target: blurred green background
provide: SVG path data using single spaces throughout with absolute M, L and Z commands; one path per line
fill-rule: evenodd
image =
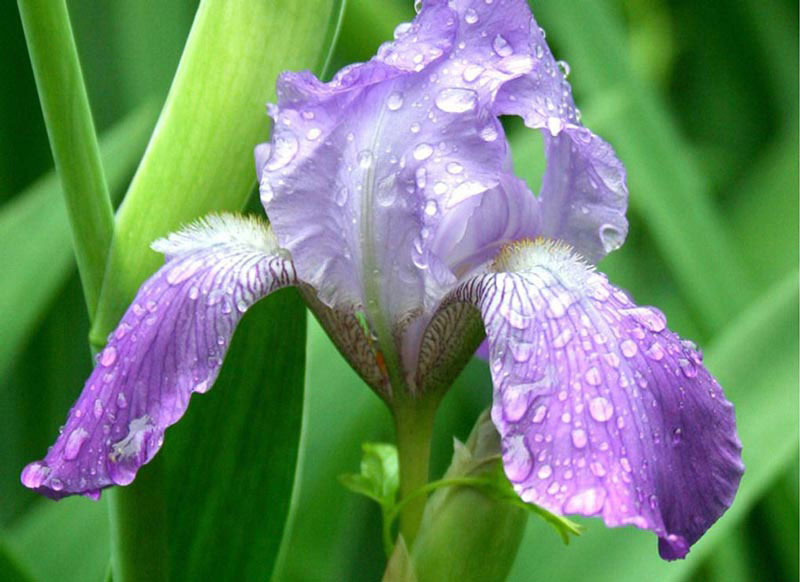
M 639 303 L 657 305 L 667 314 L 672 328 L 705 347 L 708 364 L 736 406 L 747 470 L 735 505 L 681 563 L 665 564 L 658 559 L 653 535 L 628 528 L 607 531 L 599 520 L 583 520 L 587 533 L 564 547 L 546 523 L 531 517 L 511 580 L 724 580 L 798 580 L 798 5 L 792 1 L 726 0 L 538 0 L 531 5 L 557 58 L 570 62 L 572 86 L 585 123 L 613 144 L 629 170 L 631 230 L 626 245 L 600 264 L 613 282 L 630 290 Z M 6 80 L 0 98 L 0 255 L 6 267 L 0 280 L 0 555 L 0 579 L 101 581 L 109 564 L 107 504 L 74 498 L 54 504 L 20 487 L 18 474 L 25 463 L 42 456 L 89 372 L 88 322 L 70 246 L 69 234 L 16 5 L 8 1 L 0 5 L 0 76 Z M 282 580 L 379 580 L 383 565 L 378 507 L 343 490 L 335 476 L 357 469 L 361 441 L 392 440 L 390 414 L 346 365 L 313 321 L 309 323 L 306 416 L 299 495 L 277 577 Z M 141 155 L 177 65 L 198 2 L 194 1 L 68 1 L 109 181 L 119 201 Z M 396 25 L 414 14 L 409 0 L 350 0 L 334 56 L 334 70 L 347 63 L 368 59 Z M 432 472 L 437 477 L 448 464 L 454 435 L 464 440 L 479 412 L 490 403 L 490 379 L 484 364 L 473 361 L 447 397 L 437 419 Z M 541 172 L 541 144 L 512 120 L 507 124 L 518 172 L 534 184 Z M 186 474 L 184 479 L 236 479 L 234 475 Z

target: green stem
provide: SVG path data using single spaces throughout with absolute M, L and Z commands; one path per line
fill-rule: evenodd
M 145 580 L 155 582 L 168 580 L 168 565 L 166 521 L 166 497 L 163 482 L 163 457 L 157 456 L 149 463 L 140 469 L 135 482 L 129 486 L 112 488 L 107 491 L 109 502 L 111 533 L 111 569 L 114 582 L 135 582 Z
M 400 532 L 409 548 L 412 546 L 421 522 L 426 502 L 425 496 L 418 495 L 417 491 L 428 483 L 430 449 L 434 417 L 438 399 L 430 398 L 417 400 L 401 397 L 394 409 L 394 415 L 400 476 Z
M 65 0 L 17 0 L 55 165 L 62 183 L 71 227 L 74 248 L 89 315 L 95 314 L 114 228 L 113 211 L 101 161 L 99 148 Z

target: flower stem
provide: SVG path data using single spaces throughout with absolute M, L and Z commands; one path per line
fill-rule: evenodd
M 438 398 L 423 398 L 418 400 L 407 397 L 397 402 L 394 408 L 394 415 L 400 475 L 400 509 L 399 513 L 400 531 L 409 547 L 412 546 L 421 522 L 425 507 L 426 499 L 425 495 L 416 495 L 417 491 L 427 484 L 429 473 L 429 459 L 435 412 Z
M 114 228 L 113 210 L 100 157 L 99 147 L 65 0 L 17 0 L 53 156 L 63 187 L 71 227 L 74 248 L 89 315 L 95 314 Z

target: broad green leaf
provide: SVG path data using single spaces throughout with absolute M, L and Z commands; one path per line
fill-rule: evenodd
M 737 198 L 738 203 L 733 209 L 731 221 L 737 234 L 742 256 L 746 261 L 753 280 L 763 289 L 774 283 L 792 269 L 796 268 L 800 259 L 796 242 L 798 238 L 798 145 L 796 132 L 790 132 L 789 138 L 776 142 L 765 150 L 761 157 L 753 163 L 746 179 L 741 183 Z
M 74 263 L 72 254 L 70 229 L 58 178 L 53 171 L 32 185 L 12 201 L 0 208 L 0 254 L 4 259 L 4 276 L 0 281 L 0 324 L 0 376 L 4 375 L 47 308 L 63 285 Z M 102 137 L 100 141 L 101 154 L 111 191 L 119 198 L 141 152 L 156 116 L 152 106 L 144 106 L 128 116 Z
M 79 393 L 90 370 L 89 351 L 84 339 L 88 333 L 88 320 L 77 273 L 74 269 L 66 285 L 62 287 L 35 332 L 4 375 L 0 377 L 0 442 L 5 443 L 0 449 L 0 525 L 5 526 L 24 517 L 26 510 L 35 504 L 48 503 L 40 496 L 20 484 L 20 472 L 27 463 L 42 457 L 57 435 L 59 426 L 63 424 L 68 409 Z
M 100 347 L 145 278 L 155 270 L 161 259 L 149 249 L 150 242 L 211 211 L 241 210 L 255 183 L 253 147 L 269 138 L 269 123 L 263 106 L 274 97 L 275 80 L 280 71 L 316 68 L 318 73 L 325 61 L 338 23 L 340 0 L 309 0 L 300 4 L 292 0 L 265 2 L 253 0 L 202 0 L 174 80 L 155 132 L 117 216 L 116 229 L 92 337 L 93 344 Z
M 534 10 L 538 21 L 549 33 L 548 38 L 560 47 L 557 56 L 570 62 L 572 72 L 570 79 L 579 97 L 592 98 L 591 108 L 603 111 L 603 118 L 586 115 L 587 125 L 606 139 L 615 147 L 628 172 L 631 209 L 643 217 L 665 261 L 672 269 L 684 295 L 712 329 L 719 329 L 750 295 L 748 280 L 743 273 L 725 227 L 711 204 L 705 181 L 691 158 L 691 150 L 672 120 L 665 105 L 657 95 L 637 78 L 626 50 L 626 36 L 611 3 L 591 0 L 543 1 L 535 2 Z M 597 102 L 601 97 L 608 105 Z
M 74 497 L 55 503 L 43 503 L 7 532 L 6 541 L 16 560 L 38 581 L 81 582 L 102 582 L 108 565 L 109 545 L 109 534 L 107 505 L 102 502 L 94 502 L 84 498 Z
M 164 452 L 167 489 L 168 539 L 170 546 L 170 580 L 269 580 L 280 545 L 292 495 L 301 433 L 303 413 L 306 324 L 305 308 L 295 290 L 284 290 L 258 303 L 240 323 L 218 379 L 209 394 L 193 398 L 185 418 L 166 433 Z
M 4 538 L 0 536 L 0 579 L 9 582 L 33 582 L 33 577 L 24 568 L 16 557 L 10 551 Z
M 725 538 L 727 533 L 736 528 L 782 469 L 797 453 L 798 429 L 798 304 L 797 273 L 795 272 L 766 294 L 738 319 L 731 323 L 708 351 L 707 364 L 719 379 L 729 398 L 736 406 L 738 432 L 744 446 L 745 474 L 733 506 L 692 549 L 686 560 L 672 563 L 663 562 L 658 557 L 655 537 L 652 533 L 630 528 L 605 529 L 600 520 L 578 520 L 588 526 L 586 533 L 567 549 L 553 543 L 531 522 L 514 568 L 509 580 L 529 580 L 533 571 L 541 579 L 579 580 L 583 577 L 587 568 L 591 568 L 594 582 L 630 580 L 680 581 L 692 574 Z
M 360 444 L 365 441 L 387 441 L 392 439 L 392 422 L 387 408 L 346 363 L 315 320 L 309 319 L 306 396 L 308 405 L 308 418 L 301 464 L 303 468 L 293 527 L 286 545 L 287 551 L 275 579 L 280 582 L 301 582 L 307 580 L 377 580 L 386 564 L 381 544 L 381 513 L 372 501 L 352 494 L 337 482 L 337 476 L 351 470 L 360 463 Z

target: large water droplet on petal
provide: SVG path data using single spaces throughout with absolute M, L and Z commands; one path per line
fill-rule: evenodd
M 588 440 L 587 435 L 584 429 L 579 428 L 572 431 L 571 435 L 573 444 L 577 448 L 582 448 L 586 446 Z
M 642 325 L 653 332 L 660 332 L 664 330 L 666 326 L 666 318 L 662 312 L 655 308 L 651 307 L 635 307 L 637 308 L 624 309 L 619 312 L 624 315 L 632 317 Z
M 507 57 L 513 54 L 513 49 L 506 39 L 502 35 L 498 34 L 493 41 L 492 46 L 496 54 L 501 57 Z
M 609 224 L 605 224 L 600 227 L 599 235 L 604 249 L 607 254 L 621 247 L 624 240 L 624 235 L 616 226 Z
M 478 97 L 476 92 L 468 89 L 452 88 L 447 88 L 440 91 L 437 96 L 435 102 L 436 106 L 443 111 L 451 113 L 461 113 L 473 110 L 477 106 Z
M 413 153 L 414 158 L 419 161 L 423 161 L 431 156 L 433 152 L 433 148 L 428 144 L 423 142 L 419 144 L 414 148 Z
M 605 502 L 606 492 L 603 488 L 598 487 L 596 488 L 590 488 L 574 495 L 567 500 L 563 507 L 564 513 L 575 513 L 583 515 L 594 515 L 601 511 Z
M 485 70 L 483 66 L 475 64 L 471 64 L 466 66 L 462 74 L 464 81 L 470 83 L 476 80 Z
M 612 417 L 614 410 L 613 405 L 604 397 L 600 396 L 591 400 L 589 404 L 589 410 L 591 417 L 600 422 L 606 422 Z
M 84 443 L 89 438 L 89 433 L 84 428 L 80 427 L 71 432 L 66 442 L 63 455 L 65 460 L 74 460 L 78 455 Z
M 485 191 L 485 186 L 479 182 L 468 180 L 458 185 L 452 192 L 448 198 L 447 207 L 450 208 L 464 201 Z
M 394 92 L 389 95 L 387 102 L 387 106 L 389 110 L 393 111 L 397 111 L 402 107 L 404 100 L 403 94 L 399 92 Z
M 522 435 L 514 435 L 506 440 L 506 446 L 504 447 L 503 458 L 505 471 L 510 481 L 519 483 L 524 481 L 530 474 L 533 468 L 533 460 Z
M 273 145 L 270 157 L 265 166 L 266 170 L 270 171 L 274 171 L 288 165 L 293 159 L 298 152 L 299 146 L 297 139 L 293 134 L 287 133 L 277 138 Z
M 100 357 L 99 363 L 103 366 L 111 366 L 116 360 L 117 356 L 117 352 L 115 346 L 107 346 L 103 351 Z

